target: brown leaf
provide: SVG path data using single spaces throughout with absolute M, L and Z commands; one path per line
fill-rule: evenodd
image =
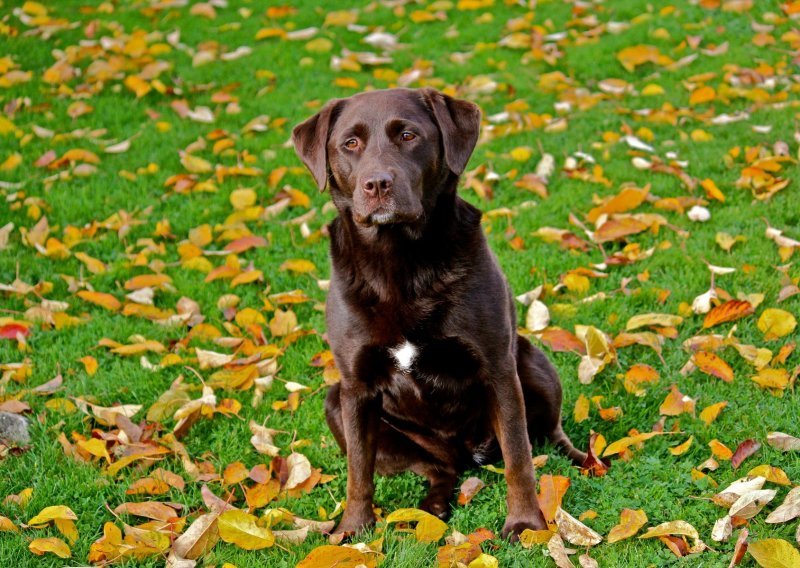
M 192 523 L 174 542 L 172 548 L 172 554 L 182 559 L 195 560 L 209 551 L 214 547 L 219 539 L 219 533 L 217 527 L 217 520 L 219 516 L 220 512 L 213 512 L 200 515 Z
M 733 568 L 739 564 L 743 558 L 748 548 L 747 538 L 749 534 L 748 528 L 742 528 L 737 539 L 731 561 L 728 568 Z
M 574 566 L 571 562 L 562 539 L 558 534 L 553 534 L 547 544 L 549 554 L 558 568 L 574 568 Z
M 692 359 L 695 364 L 702 372 L 721 379 L 726 382 L 732 382 L 734 378 L 734 373 L 732 368 L 722 359 L 714 353 L 703 351 L 696 352 Z
M 125 513 L 129 514 L 166 522 L 179 516 L 175 509 L 163 503 L 154 501 L 147 501 L 145 502 L 130 502 L 121 504 L 114 509 L 114 513 L 119 514 Z
M 771 446 L 785 452 L 788 451 L 800 451 L 800 438 L 795 437 L 781 432 L 770 432 L 767 437 L 767 443 Z
M 800 516 L 800 486 L 793 488 L 786 496 L 783 503 L 768 515 L 766 519 L 766 523 L 781 523 L 788 522 Z
M 458 497 L 458 504 L 462 506 L 468 504 L 481 489 L 485 487 L 485 483 L 480 479 L 476 477 L 469 477 L 462 483 Z

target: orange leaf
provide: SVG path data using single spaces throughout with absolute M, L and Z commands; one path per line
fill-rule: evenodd
M 77 296 L 85 301 L 98 305 L 108 310 L 115 311 L 119 310 L 122 304 L 117 298 L 110 294 L 94 291 L 82 290 L 77 293 Z
M 726 382 L 732 382 L 734 377 L 734 373 L 731 367 L 725 361 L 715 354 L 707 351 L 698 351 L 693 357 L 693 361 L 702 372 L 721 379 Z
M 705 317 L 703 325 L 704 329 L 709 328 L 722 323 L 738 320 L 753 313 L 754 309 L 750 302 L 739 300 L 731 300 L 713 308 Z
M 684 412 L 694 414 L 696 401 L 685 395 L 678 390 L 677 385 L 673 384 L 671 387 L 671 391 L 660 406 L 660 414 L 668 416 L 676 416 Z
M 628 236 L 642 232 L 648 229 L 650 225 L 631 217 L 623 217 L 619 218 L 612 218 L 608 220 L 595 231 L 594 236 L 595 243 L 604 243 L 622 239 Z
M 554 476 L 546 473 L 539 478 L 539 491 L 537 495 L 539 504 L 545 519 L 549 523 L 554 523 L 556 512 L 561 505 L 564 496 L 570 485 L 570 480 L 566 477 L 558 475 Z

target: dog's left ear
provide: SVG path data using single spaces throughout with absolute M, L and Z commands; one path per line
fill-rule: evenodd
M 327 145 L 328 135 L 342 103 L 342 99 L 334 99 L 326 104 L 318 113 L 296 126 L 292 133 L 292 140 L 296 152 L 313 176 L 318 186 L 320 191 L 324 191 L 327 185 L 328 174 Z
M 453 98 L 431 88 L 423 88 L 422 92 L 425 99 L 431 108 L 442 135 L 445 161 L 450 170 L 458 176 L 463 172 L 477 142 L 480 128 L 481 111 L 478 106 L 471 102 Z

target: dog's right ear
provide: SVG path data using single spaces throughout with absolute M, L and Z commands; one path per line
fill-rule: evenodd
M 296 126 L 292 133 L 292 140 L 296 152 L 313 176 L 318 186 L 320 191 L 324 191 L 327 185 L 328 173 L 327 147 L 328 135 L 343 102 L 340 98 L 327 103 L 318 113 Z

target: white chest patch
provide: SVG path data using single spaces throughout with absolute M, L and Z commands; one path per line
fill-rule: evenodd
M 402 344 L 389 350 L 390 353 L 395 360 L 399 369 L 403 371 L 407 371 L 410 370 L 414 360 L 417 356 L 418 352 L 417 347 L 412 344 L 408 341 L 406 341 Z

